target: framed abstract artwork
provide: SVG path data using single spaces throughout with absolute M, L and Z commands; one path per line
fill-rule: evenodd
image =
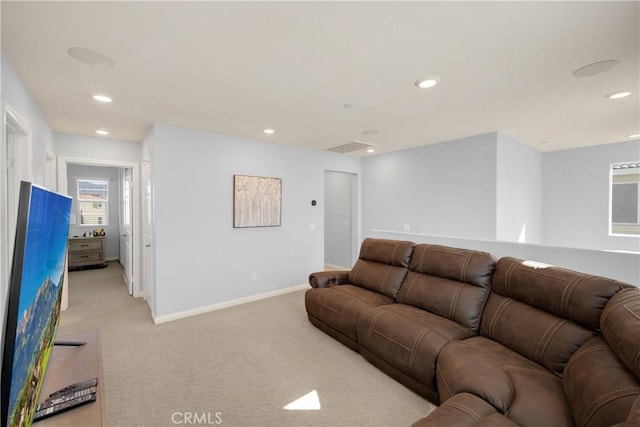
M 260 227 L 275 227 L 281 225 L 282 191 L 282 182 L 281 178 L 264 177 L 241 175 L 234 175 L 234 184 L 233 191 L 234 195 L 233 208 L 233 228 Z

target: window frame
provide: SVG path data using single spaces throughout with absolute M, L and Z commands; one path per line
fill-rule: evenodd
M 110 178 L 76 178 L 76 190 L 77 194 L 76 201 L 76 208 L 78 221 L 77 222 L 78 227 L 96 228 L 97 227 L 106 227 L 110 224 L 109 211 Z M 104 222 L 101 224 L 82 224 L 83 217 L 81 211 L 81 203 L 89 203 L 94 204 L 101 203 L 105 205 L 104 210 L 105 213 L 104 218 Z M 106 183 L 106 199 L 88 199 L 82 200 L 80 198 L 80 181 L 94 181 Z
M 619 176 L 625 174 L 616 175 L 614 171 L 622 169 L 620 167 L 624 165 L 626 170 L 635 170 L 640 176 L 640 161 L 628 161 L 626 162 L 619 162 L 611 163 L 609 167 L 609 204 L 608 209 L 609 213 L 608 218 L 608 235 L 615 237 L 625 237 L 640 238 L 640 177 L 635 181 L 631 180 L 627 182 L 615 182 L 614 176 Z M 634 182 L 637 186 L 638 196 L 637 204 L 638 204 L 636 213 L 637 223 L 613 223 L 613 193 L 614 185 L 625 184 L 633 184 Z M 627 228 L 630 232 L 620 232 L 620 230 Z M 629 165 L 636 165 L 633 167 L 629 167 Z M 631 173 L 628 175 L 632 175 L 635 173 Z

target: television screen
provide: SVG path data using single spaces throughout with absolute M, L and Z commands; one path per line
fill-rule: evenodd
M 23 181 L 21 187 L 13 259 L 7 303 L 3 347 L 0 405 L 2 426 L 19 426 L 31 424 L 58 325 L 68 236 L 71 198 L 44 189 Z

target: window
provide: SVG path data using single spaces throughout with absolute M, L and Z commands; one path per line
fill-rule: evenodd
M 108 224 L 108 204 L 109 182 L 106 180 L 90 179 L 77 179 L 78 196 L 79 224 L 87 226 L 104 226 Z
M 631 235 L 640 236 L 640 162 L 632 162 L 628 163 L 620 163 L 612 165 L 611 170 L 611 197 L 610 234 L 623 235 Z

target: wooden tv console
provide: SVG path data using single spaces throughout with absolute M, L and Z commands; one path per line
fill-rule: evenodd
M 78 347 L 68 346 L 54 346 L 51 355 L 40 394 L 39 403 L 43 402 L 50 394 L 69 385 L 96 377 L 98 378 L 96 401 L 44 419 L 34 424 L 39 427 L 50 426 L 107 426 L 105 385 L 103 374 L 101 344 L 98 330 L 88 331 L 60 337 L 56 337 L 56 341 L 77 341 L 86 342 L 86 344 Z

